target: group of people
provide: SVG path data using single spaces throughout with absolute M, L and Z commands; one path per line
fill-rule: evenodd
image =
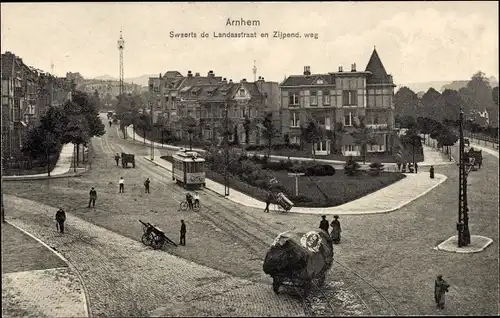
M 199 206 L 200 202 L 200 198 L 198 192 L 195 191 L 193 196 L 190 192 L 187 192 L 186 195 L 186 200 L 188 204 L 188 208 L 191 210 L 192 210 L 194 206 L 200 207 Z
M 338 215 L 334 215 L 334 220 L 329 224 L 328 220 L 327 220 L 325 215 L 322 215 L 322 219 L 320 222 L 319 228 L 323 230 L 324 230 L 327 234 L 328 232 L 334 244 L 339 244 L 341 239 L 341 227 Z M 331 225 L 331 230 L 329 233 L 329 229 Z
M 417 162 L 413 163 L 409 163 L 403 162 L 404 163 L 398 162 L 397 164 L 398 172 L 406 173 L 408 167 L 408 172 L 411 173 L 418 173 L 418 164 Z

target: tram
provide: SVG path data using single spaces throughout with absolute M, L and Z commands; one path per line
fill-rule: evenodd
M 172 178 L 177 183 L 182 184 L 184 188 L 191 187 L 198 187 L 205 186 L 205 172 L 204 168 L 205 164 L 205 159 L 200 157 L 197 151 L 190 151 L 181 149 L 173 155 Z

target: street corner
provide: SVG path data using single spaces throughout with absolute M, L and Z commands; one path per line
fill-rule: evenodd
M 2 317 L 32 316 L 45 317 L 87 317 L 88 315 L 86 300 L 83 287 L 77 275 L 69 267 L 59 268 L 10 273 L 2 275 Z
M 458 247 L 458 239 L 457 235 L 454 235 L 438 245 L 438 246 L 434 247 L 435 250 L 450 252 L 467 254 L 468 253 L 477 253 L 483 251 L 490 245 L 493 243 L 493 240 L 487 237 L 476 235 L 471 235 L 470 239 L 471 243 L 465 247 Z

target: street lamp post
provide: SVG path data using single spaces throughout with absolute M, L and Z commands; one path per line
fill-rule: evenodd
M 224 177 L 225 183 L 225 196 L 229 196 L 229 180 L 228 175 L 229 155 L 229 148 L 228 127 L 228 112 L 227 103 L 226 101 L 224 105 L 225 115 L 224 132 L 225 150 L 225 173 Z
M 457 227 L 458 235 L 458 247 L 464 247 L 470 244 L 470 234 L 468 224 L 469 219 L 468 215 L 469 209 L 468 210 L 467 193 L 467 179 L 469 163 L 469 158 L 467 153 L 465 153 L 464 141 L 463 126 L 464 119 L 463 118 L 463 111 L 462 107 L 460 111 L 459 128 L 459 211 Z
M 154 142 L 152 136 L 150 134 L 151 154 L 151 159 L 153 162 L 154 158 Z M 153 103 L 150 104 L 150 108 L 151 126 L 151 131 L 152 133 L 153 125 Z
M 2 145 L 0 150 L 2 154 L 1 161 L 1 173 L 2 183 L 1 196 L 1 219 L 2 223 L 5 223 L 5 215 L 4 207 L 3 184 L 3 172 L 4 174 L 3 167 L 3 160 L 4 162 L 3 155 L 3 145 Z

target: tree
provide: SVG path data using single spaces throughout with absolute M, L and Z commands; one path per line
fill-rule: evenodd
M 79 146 L 85 144 L 89 140 L 90 136 L 88 125 L 83 115 L 71 115 L 68 119 L 64 134 L 61 139 L 61 142 L 65 144 L 68 143 L 73 143 L 76 150 L 76 164 L 78 167 L 79 159 Z
M 342 138 L 344 134 L 344 127 L 342 122 L 337 122 L 339 123 L 336 123 L 333 131 L 332 132 L 332 136 L 334 147 L 336 153 L 341 153 L 342 147 Z
M 416 122 L 415 117 L 411 116 L 404 116 L 400 117 L 397 117 L 395 120 L 399 125 L 400 128 L 405 128 L 410 129 L 415 127 L 416 126 Z
M 394 96 L 394 101 L 395 113 L 397 117 L 406 117 L 404 116 L 417 117 L 419 99 L 416 93 L 407 87 L 401 87 Z
M 421 138 L 417 133 L 417 131 L 413 129 L 410 129 L 406 131 L 405 135 L 403 135 L 401 139 L 404 144 L 407 144 L 412 146 L 412 161 L 415 165 L 415 149 L 418 149 L 422 147 L 421 142 Z
M 459 93 L 454 90 L 446 89 L 441 95 L 442 102 L 443 106 L 443 119 L 454 121 L 458 121 L 460 113 L 460 108 L 464 106 L 464 103 Z
M 194 133 L 195 133 L 198 126 L 196 119 L 190 116 L 188 116 L 181 119 L 183 130 L 186 131 L 188 133 L 189 143 L 190 150 L 192 150 L 192 138 Z
M 438 91 L 431 87 L 423 96 L 421 99 L 421 106 L 420 111 L 418 115 L 422 117 L 432 118 L 437 121 L 442 121 L 443 117 L 443 111 L 441 95 Z
M 498 107 L 495 103 L 493 97 L 493 90 L 490 85 L 488 80 L 483 72 L 479 71 L 472 76 L 466 87 L 459 90 L 460 95 L 464 101 L 464 105 L 465 107 L 464 112 L 466 115 L 470 115 L 472 111 L 481 111 L 487 110 L 489 114 L 490 120 L 493 126 L 498 125 Z
M 362 155 L 363 157 L 363 163 L 367 163 L 366 162 L 367 149 L 368 145 L 375 144 L 376 142 L 372 130 L 366 127 L 365 122 L 365 118 L 360 116 L 359 121 L 360 121 L 359 125 L 354 132 L 351 133 L 351 135 L 354 139 L 356 145 L 360 146 Z
M 498 108 L 499 104 L 499 87 L 497 86 L 492 89 L 492 98 L 494 103 Z
M 311 119 L 308 124 L 306 128 L 306 141 L 311 144 L 312 150 L 313 159 L 315 162 L 315 154 L 316 144 L 321 141 L 321 140 L 323 136 L 322 132 L 319 126 L 314 119 Z
M 354 160 L 353 159 L 351 155 L 346 162 L 344 166 L 344 173 L 349 176 L 353 176 L 358 174 L 360 169 L 360 167 L 359 163 Z
M 245 144 L 249 145 L 250 133 L 252 126 L 252 121 L 247 117 L 249 116 L 245 115 L 244 122 L 243 121 L 243 126 L 245 133 Z
M 274 136 L 276 132 L 273 121 L 272 116 L 272 112 L 270 112 L 265 115 L 262 125 L 263 127 L 263 133 L 264 137 L 267 141 L 268 145 L 268 157 L 270 156 L 271 152 L 272 141 Z
M 458 136 L 447 128 L 446 127 L 438 137 L 437 139 L 439 148 L 443 146 L 447 147 L 446 148 L 446 153 L 450 154 L 450 150 L 449 147 L 454 145 L 458 140 Z
M 143 134 L 143 143 L 145 144 L 146 133 L 152 130 L 151 117 L 146 114 L 140 114 L 136 121 L 136 123 L 137 129 L 141 130 Z

